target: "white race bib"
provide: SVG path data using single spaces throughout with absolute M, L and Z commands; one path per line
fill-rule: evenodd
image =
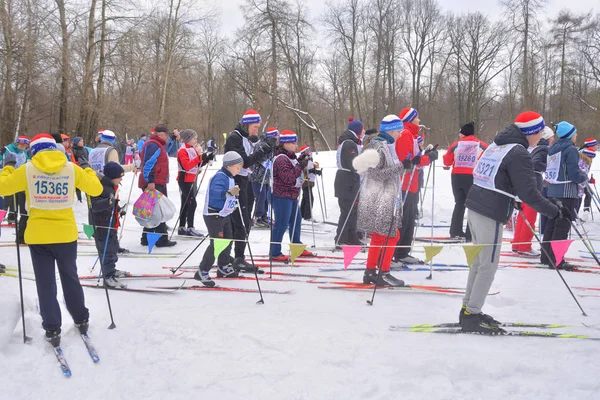
M 231 214 L 235 210 L 237 202 L 237 198 L 234 196 L 230 196 L 226 198 L 225 203 L 223 208 L 219 213 L 220 216 L 225 217 Z
M 198 158 L 198 154 L 197 154 L 195 149 L 190 147 L 186 149 L 188 156 L 189 160 L 192 161 Z M 179 164 L 179 171 L 185 172 L 189 174 L 196 175 L 198 171 L 198 165 L 197 165 L 191 169 L 186 171 L 182 166 L 183 165 Z
M 225 217 L 231 214 L 235 210 L 237 202 L 237 198 L 234 196 L 230 196 L 226 197 L 224 205 L 222 209 L 217 213 L 210 213 L 208 209 L 209 205 L 210 191 L 210 183 L 205 196 L 205 203 L 203 213 L 205 215 L 219 215 Z M 231 177 L 227 176 L 229 184 L 228 186 L 228 190 L 232 189 L 235 185 L 235 180 Z M 224 174 L 224 171 L 219 171 L 214 175 L 220 174 Z
M 108 149 L 106 146 L 101 148 L 96 148 L 92 150 L 89 154 L 89 162 L 90 166 L 93 170 L 97 172 L 102 173 L 105 165 L 105 159 L 106 153 Z
M 473 172 L 473 183 L 478 186 L 501 193 L 514 199 L 516 196 L 496 188 L 495 183 L 495 178 L 499 168 L 504 158 L 512 148 L 518 145 L 514 143 L 506 145 L 499 146 L 494 143 L 492 143 L 482 155 L 476 164 L 476 166 Z
M 561 162 L 561 157 L 562 153 L 560 152 L 555 154 L 547 156 L 547 165 L 545 173 L 545 180 L 550 183 L 555 184 L 559 184 L 568 183 L 572 181 L 557 181 L 559 174 Z
M 7 151 L 13 153 L 11 154 L 15 154 L 16 160 L 15 169 L 19 168 L 22 165 L 26 163 L 27 159 L 26 152 L 14 153 L 7 148 Z
M 273 164 L 274 164 L 276 159 L 283 156 L 284 157 L 295 167 L 298 163 L 297 159 L 291 159 L 285 155 L 284 154 L 280 154 L 273 159 Z M 303 179 L 303 174 L 301 174 L 296 180 L 295 186 L 293 187 L 297 188 L 301 188 L 302 187 Z M 270 169 L 273 170 L 273 168 Z M 273 180 L 273 175 L 272 178 Z
M 471 141 L 463 141 L 458 143 L 455 153 L 454 168 L 465 168 L 472 169 L 476 166 L 478 152 L 479 148 L 479 143 Z
M 37 169 L 31 162 L 26 165 L 26 172 L 29 196 L 28 201 L 28 208 L 35 208 L 45 210 L 59 210 L 71 208 L 73 204 L 75 188 L 75 179 L 74 168 L 71 163 L 66 163 L 59 172 L 52 174 L 45 173 Z

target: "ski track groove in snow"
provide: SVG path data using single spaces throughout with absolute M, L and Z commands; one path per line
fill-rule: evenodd
M 18 280 L 0 276 L 0 320 L 15 324 L 15 329 L 0 346 L 0 361 L 5 376 L 0 399 L 62 398 L 67 399 L 331 399 L 600 399 L 600 368 L 597 341 L 431 334 L 389 331 L 389 326 L 456 321 L 461 302 L 460 296 L 451 296 L 377 292 L 374 306 L 365 305 L 371 292 L 326 291 L 306 283 L 260 281 L 263 289 L 294 290 L 293 294 L 282 296 L 264 294 L 265 305 L 256 305 L 259 294 L 183 291 L 172 294 L 147 294 L 110 291 L 116 330 L 107 330 L 110 323 L 104 291 L 84 289 L 90 315 L 90 336 L 102 360 L 94 366 L 66 310 L 59 288 L 59 302 L 63 311 L 63 350 L 74 375 L 68 379 L 63 378 L 51 349 L 43 338 L 34 282 L 24 281 L 27 334 L 35 339 L 31 345 L 22 345 L 21 321 L 15 315 L 18 298 Z M 600 298 L 577 298 L 590 317 L 583 317 L 554 270 L 506 268 L 498 270 L 492 289 L 501 293 L 488 298 L 484 311 L 503 321 L 545 322 L 574 325 L 557 331 L 600 336 L 600 330 L 582 327 L 600 324 Z M 425 279 L 429 272 L 394 272 L 408 283 L 465 287 L 468 270 L 456 272 L 433 272 L 433 282 Z M 450 220 L 453 204 L 449 173 L 436 164 L 436 223 Z M 165 273 L 161 265 L 178 266 L 186 256 L 174 258 L 121 258 L 117 268 L 136 273 Z M 324 168 L 328 221 L 337 221 L 339 213 L 333 191 L 335 152 L 321 152 L 314 157 Z M 129 214 L 122 246 L 134 251 L 145 251 L 139 244 L 141 228 Z M 562 272 L 570 286 L 600 287 L 600 275 Z M 208 172 L 197 199 L 196 228 L 205 231 L 201 213 L 208 181 L 220 165 L 215 163 Z M 253 254 L 267 254 L 268 231 L 252 231 L 251 242 Z M 460 248 L 445 248 L 433 262 L 465 263 L 464 254 Z M 171 180 L 168 186 L 170 199 L 179 207 L 175 160 L 170 158 Z M 16 267 L 15 248 L 0 248 L 0 260 L 9 267 Z M 84 256 L 78 258 L 79 273 L 86 276 L 96 257 Z M 427 189 L 422 222 L 431 222 L 431 188 Z M 76 203 L 74 207 L 80 230 L 87 217 L 85 205 Z M 223 286 L 256 288 L 254 281 L 222 281 Z M 334 233 L 317 235 L 317 246 L 332 245 Z M 185 240 L 169 251 L 191 251 L 197 242 Z M 29 250 L 21 248 L 22 268 L 31 271 Z M 362 272 L 329 273 L 355 281 L 361 280 Z M 127 196 L 133 175 L 126 173 L 120 197 Z M 312 246 L 310 223 L 304 222 L 303 242 Z M 207 242 L 185 264 L 198 265 Z M 578 256 L 583 243 L 575 242 L 566 256 Z M 316 188 L 313 215 L 322 220 Z M 589 221 L 590 235 L 600 235 L 600 225 Z M 318 267 L 278 270 L 318 273 Z M 131 287 L 142 287 L 149 283 L 139 280 L 127 280 Z M 135 179 L 131 205 L 141 193 Z M 434 236 L 448 235 L 448 228 L 434 228 Z M 417 236 L 431 235 L 429 227 L 420 227 Z M 173 285 L 175 281 L 153 280 L 152 285 Z M 12 236 L 9 228 L 3 228 L 2 241 Z M 187 285 L 196 284 L 189 272 Z

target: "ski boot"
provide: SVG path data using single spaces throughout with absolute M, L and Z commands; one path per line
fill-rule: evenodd
M 87 333 L 89 326 L 89 321 L 90 320 L 86 319 L 79 324 L 75 324 L 75 325 L 78 329 L 80 334 L 82 335 L 87 334 Z
M 239 276 L 239 272 L 236 270 L 230 265 L 225 265 L 227 266 L 218 266 L 217 269 L 217 277 L 222 278 L 236 278 Z
M 209 287 L 211 288 L 215 286 L 215 282 L 210 278 L 209 273 L 208 271 L 200 270 L 200 269 L 194 274 L 194 279 L 200 281 L 204 286 Z
M 60 346 L 61 340 L 61 330 L 59 329 L 55 331 L 46 330 L 45 336 L 45 340 L 50 343 L 53 347 L 57 347 Z
M 487 314 L 481 313 L 480 312 L 481 317 L 487 324 L 491 325 L 500 326 L 501 322 L 496 320 L 491 316 Z M 466 307 L 467 306 L 463 305 L 459 313 L 459 323 L 462 323 L 462 320 L 466 311 Z
M 496 325 L 490 324 L 486 321 L 486 319 L 482 313 L 476 314 L 472 314 L 466 311 L 465 311 L 460 324 L 463 332 L 470 333 L 476 333 L 488 335 L 501 335 L 506 333 L 505 330 Z

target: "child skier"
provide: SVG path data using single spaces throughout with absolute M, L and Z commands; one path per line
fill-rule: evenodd
M 200 281 L 207 287 L 214 287 L 215 283 L 210 279 L 209 272 L 214 262 L 214 238 L 225 239 L 233 239 L 233 230 L 232 213 L 239 212 L 237 197 L 240 192 L 239 186 L 235 185 L 234 177 L 239 173 L 243 166 L 244 160 L 236 151 L 229 151 L 223 157 L 223 167 L 211 178 L 206 195 L 204 210 L 203 214 L 208 233 L 211 238 L 210 243 L 204 254 L 198 270 L 193 278 Z M 240 274 L 231 266 L 231 252 L 232 242 L 220 253 L 217 262 L 217 277 L 236 277 Z
M 119 216 L 121 211 L 119 206 L 118 189 L 120 183 L 125 172 L 121 165 L 115 162 L 108 162 L 104 167 L 104 175 L 100 179 L 103 189 L 102 193 L 98 196 L 91 199 L 93 216 L 95 225 L 95 229 L 94 240 L 102 261 L 103 257 L 102 270 L 105 284 L 109 287 L 119 289 L 127 287 L 115 278 L 126 276 L 129 273 L 115 269 L 118 259 L 119 245 L 117 233 L 119 226 Z

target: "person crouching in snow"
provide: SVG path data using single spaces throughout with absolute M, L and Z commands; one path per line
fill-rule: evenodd
M 289 257 L 281 253 L 281 244 L 285 231 L 289 229 L 291 243 L 300 243 L 302 217 L 299 208 L 298 200 L 303 181 L 303 170 L 307 162 L 306 154 L 296 157 L 297 143 L 297 136 L 292 130 L 286 130 L 280 133 L 278 148 L 273 163 L 273 191 L 272 204 L 275 222 L 273 228 L 270 255 L 273 261 L 287 261 Z M 304 250 L 301 256 L 312 256 L 311 252 Z
M 178 235 L 183 236 L 190 236 L 201 237 L 205 236 L 194 228 L 194 220 L 197 204 L 196 200 L 197 190 L 196 180 L 199 169 L 215 158 L 213 154 L 201 154 L 201 149 L 198 145 L 197 140 L 197 133 L 190 129 L 185 129 L 180 134 L 180 139 L 184 144 L 177 153 L 179 171 L 177 179 L 179 185 L 181 196 L 181 208 L 179 222 Z M 187 229 L 185 228 L 187 221 Z
M 208 287 L 214 287 L 215 283 L 211 280 L 209 273 L 215 260 L 214 255 L 214 238 L 225 239 L 233 239 L 233 227 L 232 214 L 239 211 L 238 197 L 240 192 L 239 186 L 235 185 L 234 177 L 241 171 L 244 161 L 241 155 L 234 151 L 229 151 L 223 157 L 223 166 L 211 179 L 207 190 L 203 216 L 211 241 L 204 254 L 198 270 L 193 277 Z M 232 241 L 219 255 L 217 261 L 217 277 L 236 277 L 240 274 L 231 265 L 231 254 Z
M 128 272 L 122 271 L 116 269 L 116 264 L 118 260 L 119 244 L 117 232 L 119 227 L 119 217 L 120 213 L 119 200 L 117 192 L 125 172 L 121 165 L 112 161 L 104 165 L 103 174 L 100 179 L 103 189 L 102 193 L 98 196 L 91 198 L 91 206 L 95 224 L 95 231 L 94 238 L 97 250 L 101 256 L 102 268 L 105 285 L 111 288 L 122 289 L 127 287 L 115 278 L 128 276 Z
M 393 257 L 396 244 L 399 240 L 403 209 L 401 195 L 401 177 L 404 172 L 404 167 L 397 159 L 394 145 L 397 138 L 401 135 L 403 124 L 399 117 L 392 115 L 388 115 L 381 122 L 379 134 L 371 140 L 362 153 L 353 160 L 353 166 L 362 177 L 363 181 L 358 206 L 358 228 L 372 233 L 363 281 L 366 284 L 375 284 L 379 286 L 404 286 L 404 282 L 391 275 L 390 266 Z M 378 265 L 381 271 L 378 275 L 377 269 Z

